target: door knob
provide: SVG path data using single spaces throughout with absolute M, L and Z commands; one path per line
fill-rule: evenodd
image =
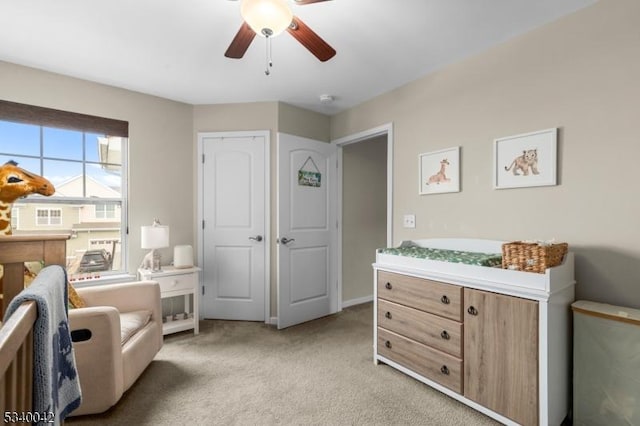
M 291 242 L 295 241 L 295 239 L 293 238 L 289 239 L 285 237 L 281 237 L 278 242 L 285 245 Z
M 260 235 L 258 235 L 254 237 L 249 237 L 250 240 L 255 240 L 253 241 L 261 242 L 263 239 L 264 238 Z

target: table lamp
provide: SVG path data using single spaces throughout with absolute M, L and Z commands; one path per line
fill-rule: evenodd
M 161 225 L 158 219 L 154 219 L 153 226 L 141 226 L 141 248 L 146 249 L 151 249 L 151 252 L 148 253 L 143 261 L 143 265 L 144 269 L 151 269 L 153 273 L 161 271 L 160 263 L 161 259 L 160 253 L 156 249 L 169 247 L 169 227 Z

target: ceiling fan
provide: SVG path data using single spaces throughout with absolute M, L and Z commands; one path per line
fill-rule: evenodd
M 335 50 L 297 17 L 293 14 L 286 0 L 241 0 L 241 14 L 244 20 L 238 32 L 225 53 L 226 57 L 237 59 L 242 58 L 256 35 L 259 34 L 268 39 L 279 34 L 285 30 L 297 40 L 322 62 L 329 60 L 336 54 Z M 293 4 L 304 5 L 326 1 L 330 0 L 294 0 Z

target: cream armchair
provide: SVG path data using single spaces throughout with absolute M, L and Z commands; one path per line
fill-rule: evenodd
M 104 412 L 117 403 L 121 396 L 137 379 L 152 360 L 163 344 L 162 325 L 162 316 L 159 284 L 152 281 L 137 282 L 82 288 L 76 290 L 88 307 L 69 310 L 69 322 L 82 394 L 82 402 L 79 408 L 72 412 L 71 416 Z

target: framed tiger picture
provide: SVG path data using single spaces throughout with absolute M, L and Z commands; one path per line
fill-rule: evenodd
M 494 168 L 493 185 L 494 189 L 548 186 L 557 185 L 557 128 L 500 138 L 494 140 Z

